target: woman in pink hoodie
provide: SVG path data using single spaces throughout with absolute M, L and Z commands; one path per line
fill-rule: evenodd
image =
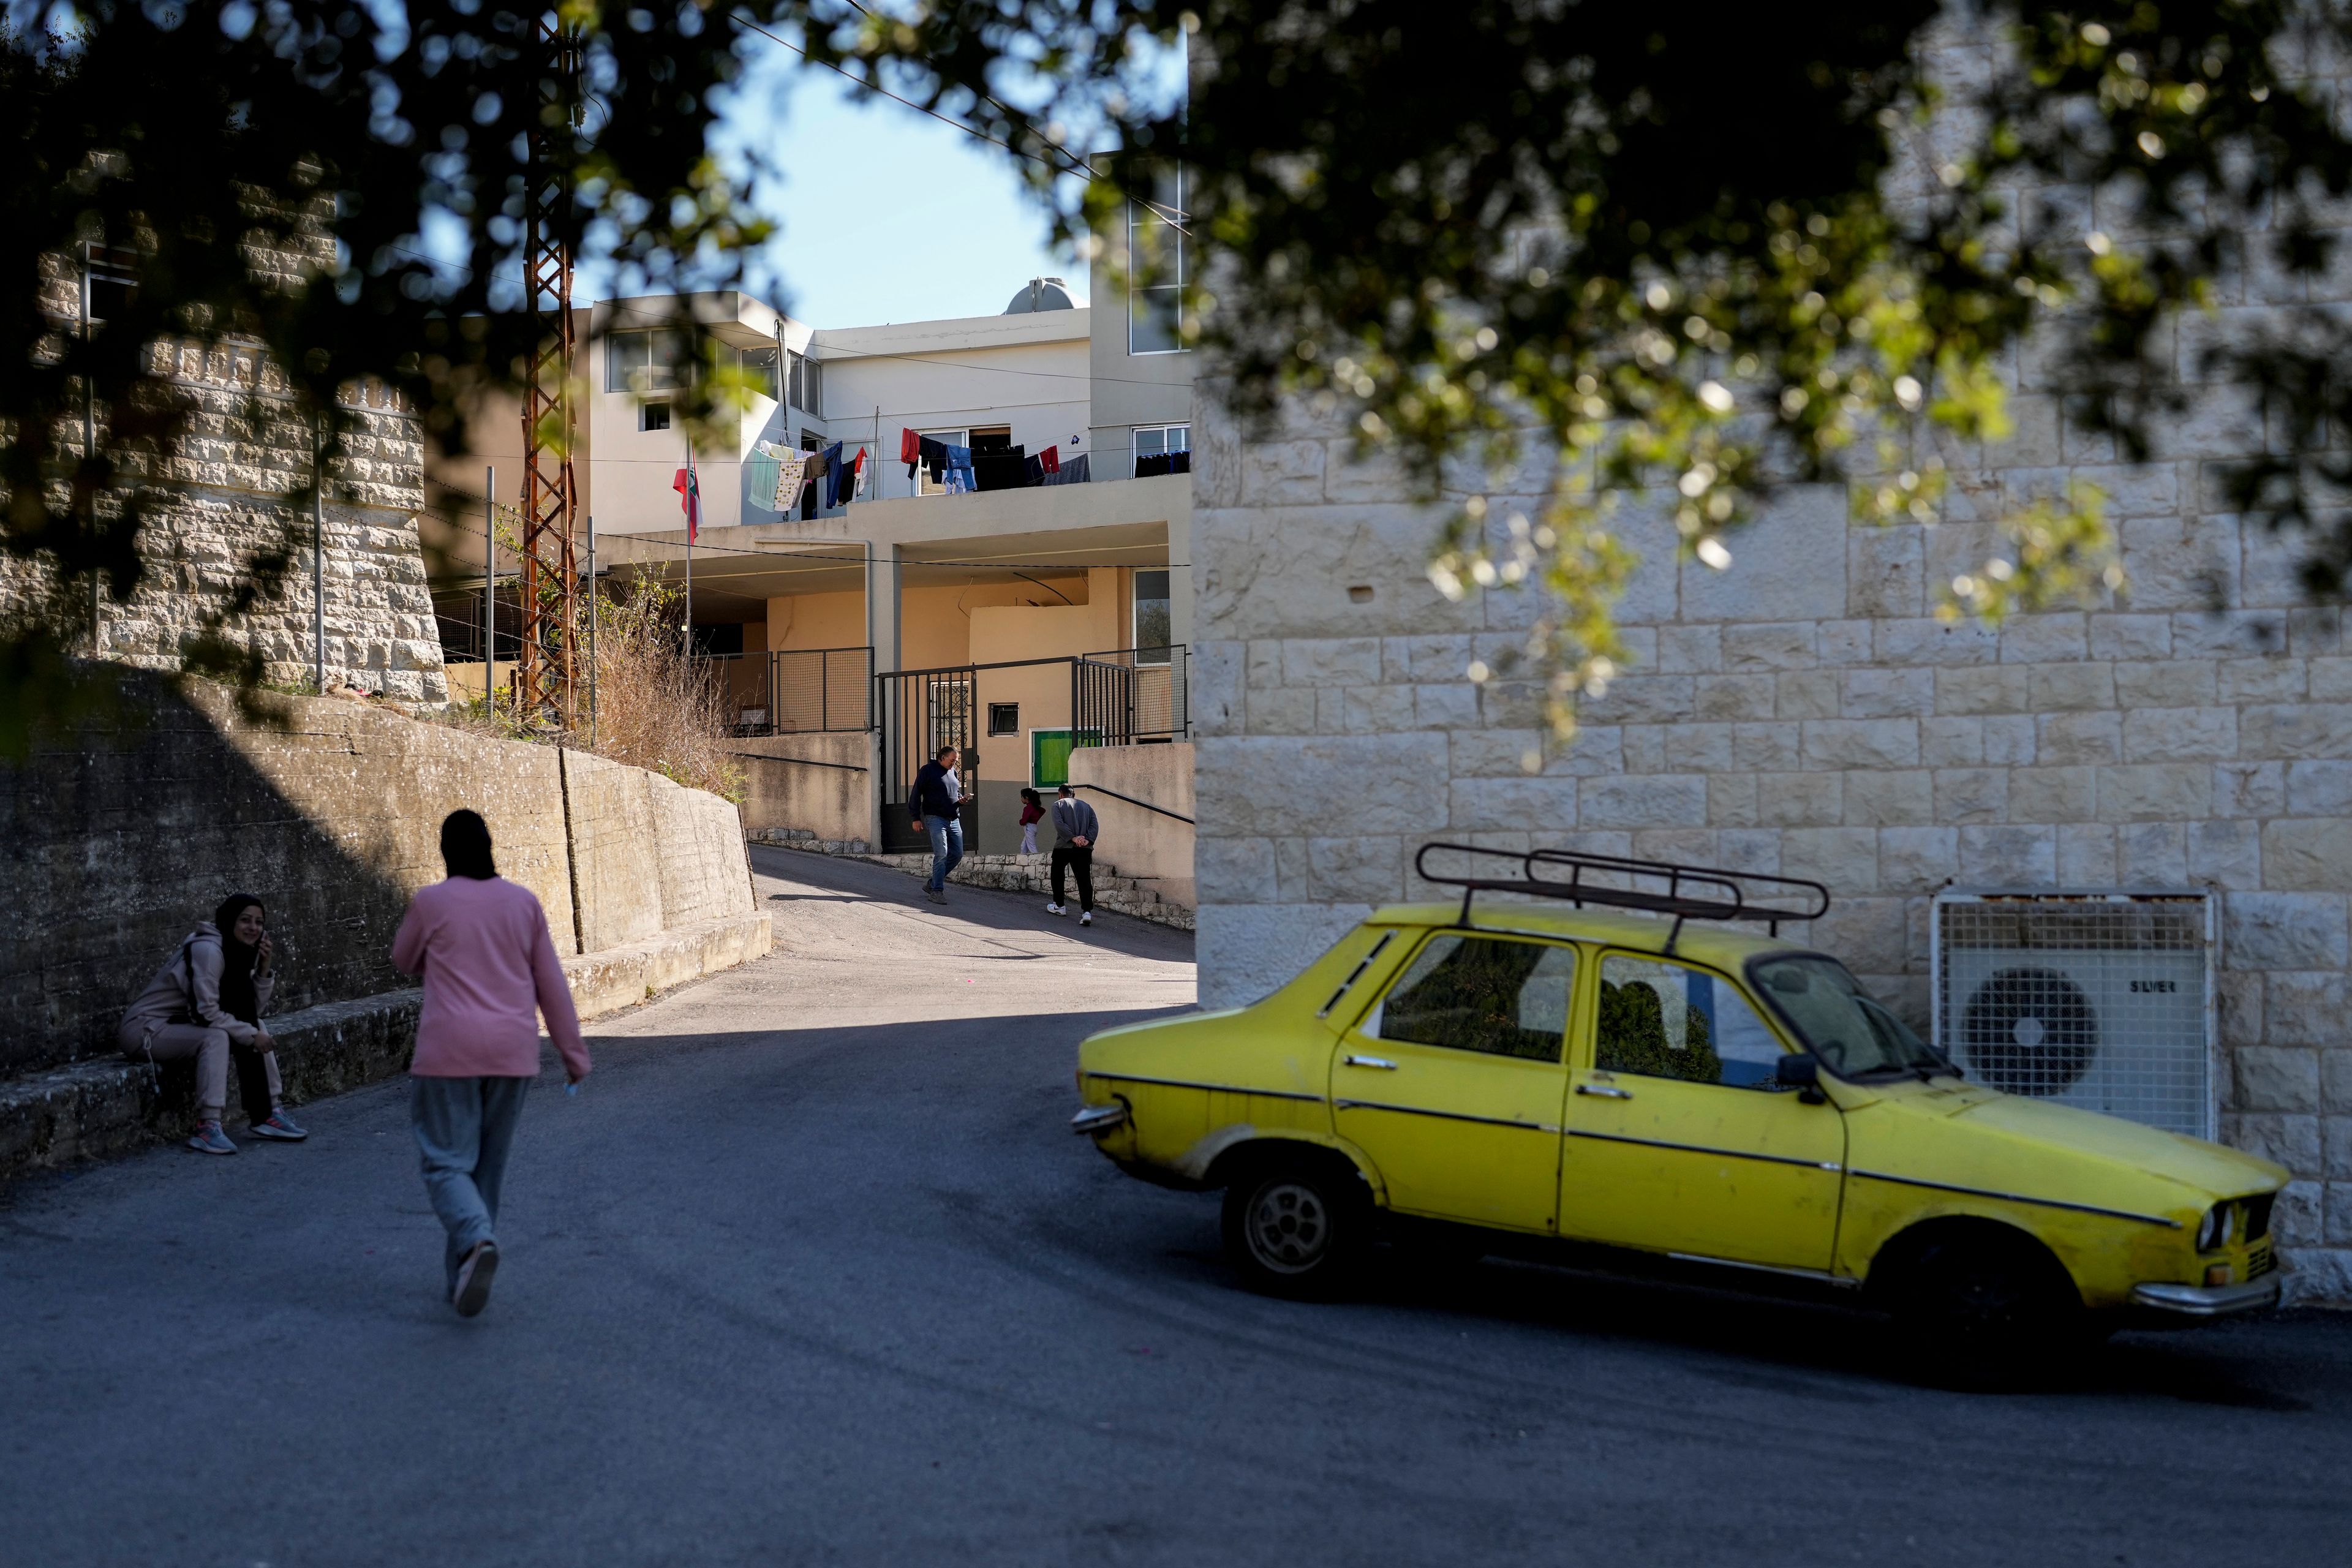
M 590 1060 L 541 904 L 530 890 L 497 876 L 488 828 L 478 813 L 460 809 L 445 818 L 439 842 L 449 877 L 415 893 L 394 942 L 392 957 L 401 971 L 422 976 L 424 995 L 413 1062 L 413 1120 L 429 1198 L 447 1234 L 445 1261 L 450 1300 L 461 1316 L 472 1317 L 485 1306 L 499 1258 L 493 1233 L 503 1175 L 526 1089 L 540 1070 L 539 1019 L 541 1015 L 574 1086 L 589 1075 Z

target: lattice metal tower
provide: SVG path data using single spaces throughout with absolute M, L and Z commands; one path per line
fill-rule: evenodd
M 526 276 L 530 308 L 539 330 L 530 360 L 521 411 L 524 473 L 520 549 L 521 632 L 513 687 L 518 713 L 572 725 L 585 677 L 581 654 L 585 627 L 574 542 L 578 498 L 572 461 L 575 425 L 571 392 L 576 343 L 571 303 L 572 257 L 560 233 L 570 192 L 571 148 L 557 142 L 571 136 L 580 122 L 581 43 L 551 9 L 536 19 L 535 37 L 545 63 L 540 79 L 541 112 L 530 140 L 530 164 L 526 187 Z

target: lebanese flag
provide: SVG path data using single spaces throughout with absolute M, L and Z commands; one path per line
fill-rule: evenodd
M 689 447 L 687 466 L 677 470 L 673 488 L 681 496 L 681 507 L 685 516 L 689 543 L 695 542 L 698 535 L 699 511 L 698 479 L 695 469 L 692 452 Z

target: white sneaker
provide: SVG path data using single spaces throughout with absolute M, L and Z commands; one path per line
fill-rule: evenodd
M 1090 926 L 1092 922 L 1092 915 L 1090 911 L 1081 911 L 1077 924 L 1081 926 Z
M 1060 916 L 1066 913 L 1066 907 L 1061 904 L 1049 901 L 1045 907 L 1046 912 L 1052 915 Z

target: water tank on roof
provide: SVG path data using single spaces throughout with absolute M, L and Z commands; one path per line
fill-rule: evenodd
M 1063 279 L 1057 277 L 1034 278 L 1013 296 L 1003 314 L 1027 313 L 1075 309 L 1075 303 Z

